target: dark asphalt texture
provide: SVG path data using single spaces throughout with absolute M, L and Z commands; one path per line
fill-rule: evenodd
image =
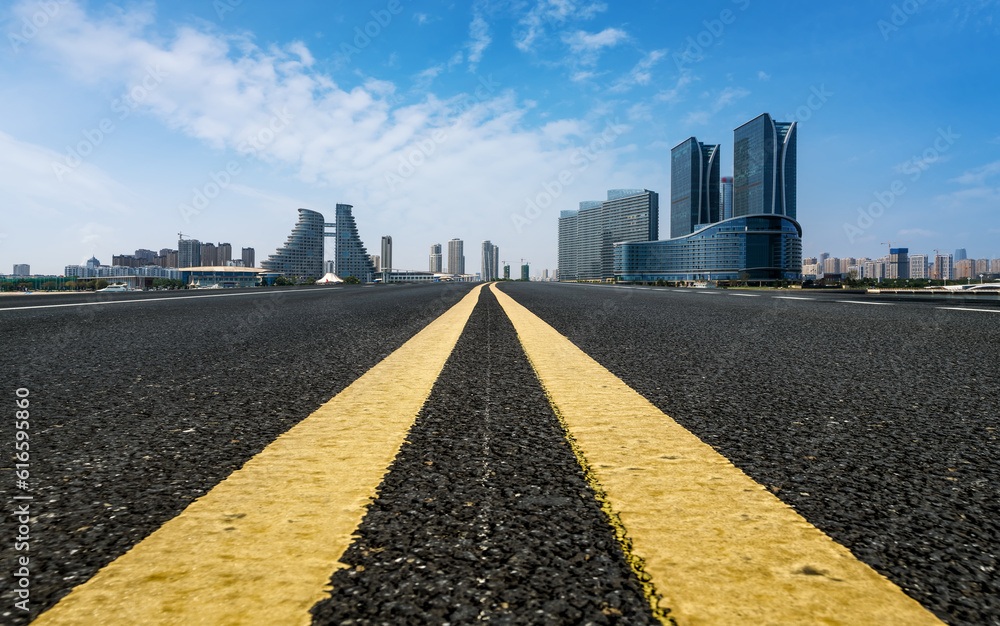
M 828 297 L 814 302 L 780 300 L 765 291 L 752 298 L 694 290 L 684 293 L 576 285 L 507 283 L 501 288 L 557 329 L 562 334 L 852 552 L 949 624 L 1000 624 L 1000 441 L 1000 314 L 941 310 L 927 303 L 880 306 L 841 304 Z
M 15 558 L 27 553 L 14 551 L 13 495 L 18 494 L 13 473 L 15 389 L 30 389 L 30 450 L 31 524 L 30 557 L 32 618 L 167 521 L 360 376 L 464 296 L 472 285 L 427 285 L 266 291 L 251 295 L 188 299 L 138 303 L 0 312 L 0 370 L 7 413 L 0 421 L 0 438 L 4 452 L 0 467 L 0 491 L 5 507 L 0 529 L 3 576 L 0 583 L 0 624 L 25 624 L 30 617 L 15 609 L 11 584 Z M 97 296 L 51 297 L 0 297 L 0 309 L 16 298 L 19 305 L 107 299 Z M 123 300 L 150 296 L 125 294 Z
M 594 496 L 508 320 L 492 294 L 484 290 L 472 317 L 359 528 L 358 537 L 341 560 L 350 566 L 333 575 L 331 597 L 313 608 L 314 624 L 467 624 L 481 622 L 500 624 L 658 624 L 599 504 Z

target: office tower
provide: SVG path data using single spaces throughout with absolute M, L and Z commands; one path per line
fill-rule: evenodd
M 967 250 L 964 248 L 960 248 L 955 251 L 953 258 L 953 261 L 957 263 L 958 261 L 965 260 L 968 258 L 967 254 Z
M 670 237 L 675 238 L 693 233 L 699 226 L 717 223 L 720 219 L 720 145 L 710 145 L 701 143 L 692 137 L 671 149 L 671 226 Z
M 614 244 L 620 242 L 647 241 L 655 240 L 658 233 L 658 193 L 643 189 L 617 189 L 608 191 L 608 199 L 602 202 L 594 201 L 582 201 L 578 210 L 561 212 L 559 224 L 559 280 L 609 280 L 614 274 Z
M 13 264 L 13 270 L 12 275 L 16 277 L 25 277 L 30 276 L 30 264 Z
M 894 279 L 909 279 L 909 268 L 910 264 L 909 259 L 908 248 L 890 248 L 889 273 L 889 278 Z
M 380 255 L 369 255 L 373 266 L 376 273 L 379 273 L 383 271 L 383 269 Z
M 448 242 L 448 273 L 452 274 L 461 275 L 465 275 L 465 268 L 464 245 L 462 239 L 454 238 Z
M 953 267 L 953 255 L 946 255 L 938 254 L 935 256 L 934 267 L 934 273 L 933 278 L 937 280 L 950 280 L 954 278 Z
M 734 130 L 734 150 L 733 217 L 761 214 L 774 214 L 796 219 L 796 160 L 797 122 L 775 122 L 767 112 Z
M 442 255 L 442 248 L 441 244 L 434 244 L 430 246 L 429 265 L 429 271 L 433 273 L 442 273 L 443 268 Z
M 217 250 L 217 264 L 221 266 L 228 266 L 230 261 L 232 261 L 232 245 L 229 243 L 219 243 Z
M 242 248 L 242 259 L 245 267 L 255 267 L 255 249 L 251 247 Z
M 390 271 L 393 269 L 392 250 L 392 237 L 387 235 L 382 237 L 381 244 L 381 269 L 378 271 Z
M 929 278 L 928 267 L 928 259 L 927 255 L 911 255 L 909 258 L 909 277 L 912 279 L 925 279 Z
M 482 242 L 481 249 L 481 279 L 484 281 L 491 281 L 499 279 L 499 261 L 498 263 L 499 250 L 498 246 L 494 245 L 488 240 Z
M 720 199 L 721 207 L 721 214 L 720 216 L 722 220 L 733 218 L 733 177 L 721 177 Z
M 178 242 L 178 268 L 197 267 L 201 266 L 201 242 L 195 239 L 180 239 Z
M 364 245 L 360 238 L 352 211 L 353 206 L 345 204 L 337 204 L 335 225 L 336 231 L 335 247 L 336 273 L 342 279 L 352 276 L 356 277 L 362 282 L 372 282 L 375 269 Z
M 319 278 L 323 277 L 324 247 L 324 232 L 325 225 L 323 215 L 315 211 L 299 208 L 299 221 L 293 228 L 284 245 L 262 262 L 261 267 L 269 271 L 280 272 L 289 278 L 299 279 L 310 278 Z

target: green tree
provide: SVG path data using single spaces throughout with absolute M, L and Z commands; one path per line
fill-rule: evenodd
M 345 285 L 346 284 L 358 284 L 361 282 L 359 278 L 355 276 L 347 276 L 344 280 Z

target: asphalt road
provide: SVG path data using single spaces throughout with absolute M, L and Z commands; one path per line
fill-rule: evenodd
M 1000 506 L 998 455 L 1000 312 L 951 310 L 951 304 L 870 301 L 853 296 L 601 287 L 510 283 L 503 288 L 623 380 L 949 624 L 1000 624 L 997 564 Z M 116 303 L 79 306 L 61 296 L 0 298 L 0 308 L 48 306 L 0 312 L 1 372 L 12 415 L 0 422 L 0 437 L 7 452 L 0 470 L 0 490 L 8 514 L 17 494 L 12 455 L 15 389 L 28 388 L 31 395 L 31 617 L 36 615 L 180 511 L 378 362 L 468 292 L 468 284 L 220 293 L 115 294 Z M 485 294 L 344 560 L 353 567 L 335 573 L 336 597 L 313 608 L 316 623 L 380 623 L 387 588 L 414 621 L 469 623 L 483 615 L 498 623 L 644 622 L 650 619 L 593 503 L 542 393 L 492 296 Z M 6 514 L 0 526 L 4 572 L 14 571 L 16 520 Z M 9 576 L 0 588 L 0 622 L 28 623 L 16 609 Z M 481 516 L 484 501 L 495 514 Z
M 874 304 L 868 299 L 827 294 L 757 291 L 642 289 L 599 286 L 511 283 L 502 287 L 509 294 L 808 519 L 950 624 L 1000 624 L 1000 445 L 997 438 L 1000 427 L 1000 313 L 983 306 L 959 305 L 960 311 L 933 303 Z

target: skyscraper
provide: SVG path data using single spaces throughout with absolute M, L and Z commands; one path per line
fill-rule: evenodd
M 484 281 L 490 281 L 499 279 L 499 264 L 498 259 L 499 251 L 498 246 L 494 245 L 488 240 L 482 242 L 481 251 L 481 279 Z
M 214 243 L 203 243 L 201 246 L 201 265 L 206 266 L 215 266 L 219 265 L 218 260 L 218 250 Z
M 722 177 L 721 180 L 720 200 L 721 204 L 721 220 L 729 219 L 733 217 L 733 177 Z
M 889 279 L 910 279 L 910 264 L 908 248 L 892 248 L 890 251 L 890 258 Z
M 734 130 L 734 158 L 733 217 L 762 214 L 774 214 L 796 219 L 796 158 L 797 122 L 775 122 L 766 112 Z
M 953 261 L 956 262 L 968 259 L 967 250 L 964 248 L 960 248 L 955 250 L 953 257 Z
M 319 278 L 323 277 L 324 245 L 324 216 L 316 211 L 300 208 L 298 221 L 283 247 L 278 249 L 260 264 L 263 269 L 280 272 L 291 278 Z
M 226 266 L 232 259 L 232 245 L 229 243 L 219 243 L 217 250 L 217 264 L 220 266 Z
M 255 249 L 251 247 L 247 248 L 242 248 L 242 259 L 245 267 L 255 267 Z
M 461 239 L 455 238 L 448 242 L 448 272 L 451 274 L 461 275 L 465 274 L 464 242 Z
M 614 244 L 620 242 L 656 240 L 658 232 L 658 193 L 643 189 L 617 189 L 608 191 L 608 198 L 605 202 L 591 201 L 581 202 L 578 211 L 562 211 L 559 221 L 559 280 L 608 280 L 614 275 Z
M 178 244 L 178 267 L 181 268 L 201 266 L 201 242 L 195 239 L 179 239 Z
M 392 237 L 387 235 L 382 237 L 381 242 L 381 253 L 380 257 L 381 267 L 381 271 L 389 271 L 393 268 L 392 251 Z
M 441 244 L 434 244 L 430 246 L 429 265 L 429 271 L 435 273 L 442 273 L 443 268 L 442 255 L 442 248 Z
M 336 240 L 335 248 L 336 274 L 341 278 L 352 276 L 356 277 L 362 282 L 372 282 L 375 270 L 369 255 L 359 236 L 351 205 L 343 204 L 336 204 Z
M 698 142 L 694 136 L 671 149 L 671 237 L 676 238 L 690 234 L 696 230 L 698 226 L 712 224 L 720 221 L 720 145 L 709 145 Z

